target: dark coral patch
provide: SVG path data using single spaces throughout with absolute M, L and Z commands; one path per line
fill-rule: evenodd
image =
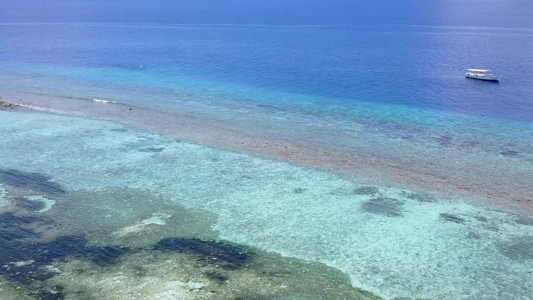
M 420 202 L 427 203 L 432 203 L 437 201 L 437 199 L 431 195 L 414 193 L 408 193 L 404 195 L 406 198 Z
M 460 223 L 460 224 L 465 223 L 466 220 L 458 216 L 452 214 L 446 213 L 443 213 L 439 214 L 440 218 L 444 220 L 449 222 Z
M 524 216 L 520 216 L 514 221 L 517 223 L 523 225 L 533 226 L 533 218 L 531 217 Z
M 117 132 L 126 132 L 129 130 L 125 128 L 113 128 L 115 129 L 110 129 L 110 131 Z
M 55 274 L 42 268 L 56 260 L 60 260 L 70 257 L 86 258 L 98 265 L 103 266 L 107 266 L 116 262 L 119 257 L 127 252 L 127 249 L 114 247 L 88 246 L 85 238 L 77 236 L 63 236 L 49 242 L 43 243 L 24 242 L 19 239 L 0 239 L 0 273 L 13 281 L 22 282 L 29 282 L 35 280 L 43 281 L 55 275 Z M 20 266 L 15 262 L 31 262 Z M 27 232 L 27 229 L 21 232 Z
M 88 246 L 87 241 L 84 237 L 76 236 L 62 236 L 51 242 L 39 244 L 31 244 L 25 245 L 33 252 L 37 252 L 38 256 L 42 262 L 51 262 L 56 259 L 62 259 L 70 256 L 90 259 L 94 263 L 101 266 L 105 266 L 114 264 L 120 256 L 126 253 L 127 249 L 119 247 Z
M 0 246 L 2 242 L 3 241 L 16 240 L 30 238 L 35 238 L 41 236 L 33 231 L 33 230 L 25 228 L 18 228 L 0 227 Z M 0 249 L 1 253 L 2 249 Z
M 179 238 L 169 238 L 159 241 L 154 248 L 156 250 L 171 251 L 178 251 L 184 253 L 189 253 L 195 255 L 200 260 L 210 264 L 215 264 L 227 269 L 238 269 L 243 268 L 252 257 L 252 253 L 244 249 L 231 245 L 219 242 L 211 241 L 205 241 L 197 239 Z
M 483 237 L 478 233 L 470 231 L 467 235 L 467 238 L 474 239 L 480 239 Z
M 14 204 L 18 207 L 28 210 L 33 211 L 37 211 L 41 210 L 45 208 L 45 203 L 38 201 L 32 201 L 24 197 L 17 197 L 15 200 Z
M 205 273 L 205 275 L 210 279 L 219 283 L 224 283 L 229 279 L 228 276 L 225 275 L 221 273 L 213 271 L 210 271 Z
M 377 187 L 369 186 L 363 186 L 365 187 L 360 187 L 353 190 L 353 193 L 357 195 L 374 195 L 379 193 L 379 189 Z
M 486 217 L 478 215 L 479 216 L 475 216 L 475 219 L 479 221 L 484 223 L 488 222 L 488 219 Z
M 404 203 L 401 201 L 396 199 L 383 197 L 378 197 L 369 200 L 362 204 L 362 209 L 367 212 L 386 216 L 391 217 L 398 217 L 402 216 L 402 207 Z
M 296 188 L 292 191 L 296 194 L 300 194 L 306 191 L 307 189 L 299 187 L 297 188 Z
M 514 260 L 520 260 L 533 259 L 533 236 L 526 236 L 524 237 L 517 238 L 510 242 L 506 243 L 502 243 L 498 244 L 498 248 L 503 255 Z
M 449 135 L 442 135 L 438 137 L 437 140 L 444 142 L 448 142 L 453 140 L 453 137 Z
M 15 282 L 28 284 L 35 281 L 43 281 L 48 279 L 54 276 L 56 274 L 40 267 L 44 266 L 42 265 L 33 263 L 28 265 L 20 266 L 13 264 L 4 265 L 0 266 L 0 275 L 3 275 L 10 280 Z
M 442 135 L 435 139 L 440 143 L 441 146 L 450 146 L 453 142 L 453 137 L 449 135 Z
M 166 148 L 162 147 L 144 147 L 146 148 L 142 148 L 138 149 L 138 151 L 142 152 L 159 153 L 161 152 Z
M 55 291 L 46 291 L 42 290 L 37 293 L 37 298 L 40 300 L 61 300 L 65 299 L 65 297 L 61 292 Z
M 38 173 L 27 172 L 19 170 L 11 169 L 6 170 L 0 170 L 0 181 L 12 186 L 29 189 L 36 191 L 53 194 L 62 194 L 66 191 L 58 184 L 50 181 L 51 177 Z
M 506 151 L 501 151 L 500 154 L 504 156 L 511 156 L 509 157 L 519 156 L 519 152 L 512 150 L 504 150 Z
M 23 239 L 28 238 L 35 238 L 41 236 L 32 230 L 26 226 L 40 220 L 34 217 L 16 216 L 12 213 L 4 213 L 0 215 L 0 247 L 1 247 L 3 243 L 7 241 Z M 0 248 L 0 253 L 4 250 Z
M 494 224 L 484 224 L 483 228 L 487 230 L 494 231 L 494 232 L 498 232 L 500 230 L 498 226 Z
M 0 227 L 10 227 L 24 225 L 30 224 L 41 220 L 40 218 L 29 216 L 17 216 L 11 212 L 7 212 L 5 213 L 0 214 Z

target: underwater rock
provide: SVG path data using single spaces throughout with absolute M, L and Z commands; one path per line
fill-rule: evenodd
M 33 280 L 45 280 L 57 274 L 47 266 L 55 260 L 60 260 L 69 257 L 84 258 L 90 260 L 95 264 L 101 266 L 107 266 L 116 263 L 118 258 L 127 252 L 127 249 L 116 247 L 88 246 L 85 238 L 78 236 L 63 236 L 49 242 L 44 243 L 24 242 L 19 239 L 0 239 L 0 274 L 4 275 L 13 281 L 22 282 L 27 282 Z M 14 227 L 12 230 L 19 231 L 18 235 L 22 237 L 24 233 L 30 232 L 30 237 L 33 237 L 34 233 L 23 228 Z M 32 264 L 24 264 L 16 263 L 23 261 L 32 261 Z
M 40 234 L 36 233 L 33 231 L 29 229 L 23 228 L 4 228 L 0 227 L 0 246 L 2 245 L 2 241 L 16 240 L 30 238 L 35 238 L 40 236 Z
M 17 187 L 29 189 L 45 193 L 56 194 L 62 194 L 66 191 L 58 184 L 50 181 L 51 177 L 38 173 L 27 172 L 19 170 L 11 169 L 6 170 L 0 170 L 0 182 Z
M 484 224 L 483 228 L 486 230 L 487 230 L 491 231 L 496 232 L 500 231 L 500 229 L 497 225 L 493 224 Z
M 205 273 L 206 277 L 210 279 L 219 283 L 224 283 L 229 279 L 228 276 L 225 275 L 218 272 L 213 271 L 209 271 Z
M 16 216 L 12 213 L 11 212 L 0 214 L 0 253 L 5 250 L 2 244 L 15 240 L 30 238 L 35 238 L 41 235 L 37 233 L 25 226 L 28 225 L 40 220 L 40 219 L 34 217 L 22 216 Z M 0 256 L 0 263 L 2 262 L 2 258 Z
M 300 194 L 307 190 L 307 189 L 299 187 L 297 188 L 296 188 L 292 191 L 296 194 Z
M 474 239 L 480 239 L 483 237 L 480 234 L 472 231 L 471 231 L 467 234 L 467 238 Z
M 378 197 L 369 200 L 362 204 L 362 210 L 367 211 L 365 212 L 392 217 L 398 217 L 402 216 L 401 210 L 403 205 L 402 201 L 396 199 L 383 197 Z
M 507 243 L 502 242 L 497 245 L 501 253 L 505 256 L 511 259 L 516 260 L 520 260 L 533 259 L 533 236 L 526 236 L 522 237 L 519 237 Z
M 454 140 L 452 136 L 448 135 L 442 135 L 435 139 L 439 142 L 439 144 L 442 146 L 450 146 Z
M 414 200 L 420 202 L 426 203 L 430 203 L 437 202 L 437 199 L 431 195 L 414 193 L 406 193 L 404 196 L 409 199 Z
M 54 276 L 56 274 L 44 269 L 41 269 L 32 264 L 32 265 L 17 266 L 11 265 L 6 265 L 0 266 L 0 275 L 3 275 L 10 280 L 14 282 L 23 283 L 27 283 L 28 284 L 34 281 L 43 281 L 48 279 Z
M 508 150 L 500 152 L 501 155 L 506 156 L 514 157 L 515 156 L 519 156 L 519 152 L 512 150 Z
M 475 219 L 479 221 L 484 223 L 488 222 L 488 219 L 484 216 L 475 216 Z
M 110 129 L 110 131 L 124 133 L 122 132 L 126 132 L 130 131 L 126 128 L 113 128 L 115 129 Z
M 465 223 L 466 220 L 458 216 L 452 214 L 446 213 L 440 213 L 439 215 L 441 219 L 451 222 L 460 223 L 460 224 Z
M 171 251 L 178 251 L 184 253 L 189 253 L 194 255 L 199 259 L 209 264 L 217 264 L 226 269 L 238 269 L 243 268 L 252 257 L 252 253 L 243 249 L 234 246 L 219 242 L 211 241 L 205 241 L 197 239 L 179 238 L 169 238 L 159 241 L 154 248 L 156 250 Z
M 363 186 L 365 187 L 360 187 L 353 190 L 353 193 L 357 195 L 374 195 L 379 193 L 379 189 L 377 187 L 369 186 Z
M 33 248 L 44 249 L 43 253 L 40 255 L 41 261 L 47 263 L 51 262 L 55 259 L 61 259 L 70 256 L 86 258 L 90 260 L 94 263 L 100 266 L 105 266 L 114 264 L 120 256 L 126 253 L 128 249 L 117 247 L 87 246 L 87 241 L 85 238 L 78 236 L 64 236 L 58 238 L 51 242 L 47 243 L 34 245 Z
M 0 101 L 0 110 L 9 109 L 13 109 L 18 106 L 19 106 L 19 105 L 12 103 L 5 102 L 1 100 Z
M 143 152 L 159 153 L 163 151 L 166 148 L 162 147 L 147 147 L 143 148 L 137 149 L 138 151 Z
M 8 212 L 0 214 L 0 227 L 10 227 L 23 225 L 28 224 L 30 224 L 41 220 L 40 218 L 28 216 L 17 216 L 10 212 Z
M 514 221 L 518 224 L 524 225 L 533 226 L 533 218 L 531 217 L 524 216 L 520 216 Z
M 61 300 L 65 299 L 65 297 L 61 292 L 55 291 L 45 291 L 43 290 L 38 292 L 37 296 L 39 300 Z

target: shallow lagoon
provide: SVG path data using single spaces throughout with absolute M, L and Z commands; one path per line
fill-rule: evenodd
M 402 188 L 344 178 L 334 174 L 170 139 L 109 122 L 37 113 L 2 111 L 0 115 L 0 127 L 5 138 L 0 148 L 0 221 L 2 249 L 2 298 L 89 299 L 101 298 L 180 299 L 374 299 L 366 290 L 385 298 L 402 297 L 440 299 L 531 299 L 533 260 L 530 251 L 533 241 L 531 217 L 474 206 L 466 202 Z

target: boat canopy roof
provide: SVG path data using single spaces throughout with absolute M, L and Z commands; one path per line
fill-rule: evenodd
M 491 70 L 481 69 L 467 69 L 467 72 L 471 72 L 486 73 L 492 73 L 492 71 Z

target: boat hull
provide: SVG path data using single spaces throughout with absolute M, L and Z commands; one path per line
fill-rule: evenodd
M 488 81 L 499 82 L 499 79 L 494 77 L 486 77 L 474 76 L 466 75 L 466 78 L 475 79 L 479 80 Z

